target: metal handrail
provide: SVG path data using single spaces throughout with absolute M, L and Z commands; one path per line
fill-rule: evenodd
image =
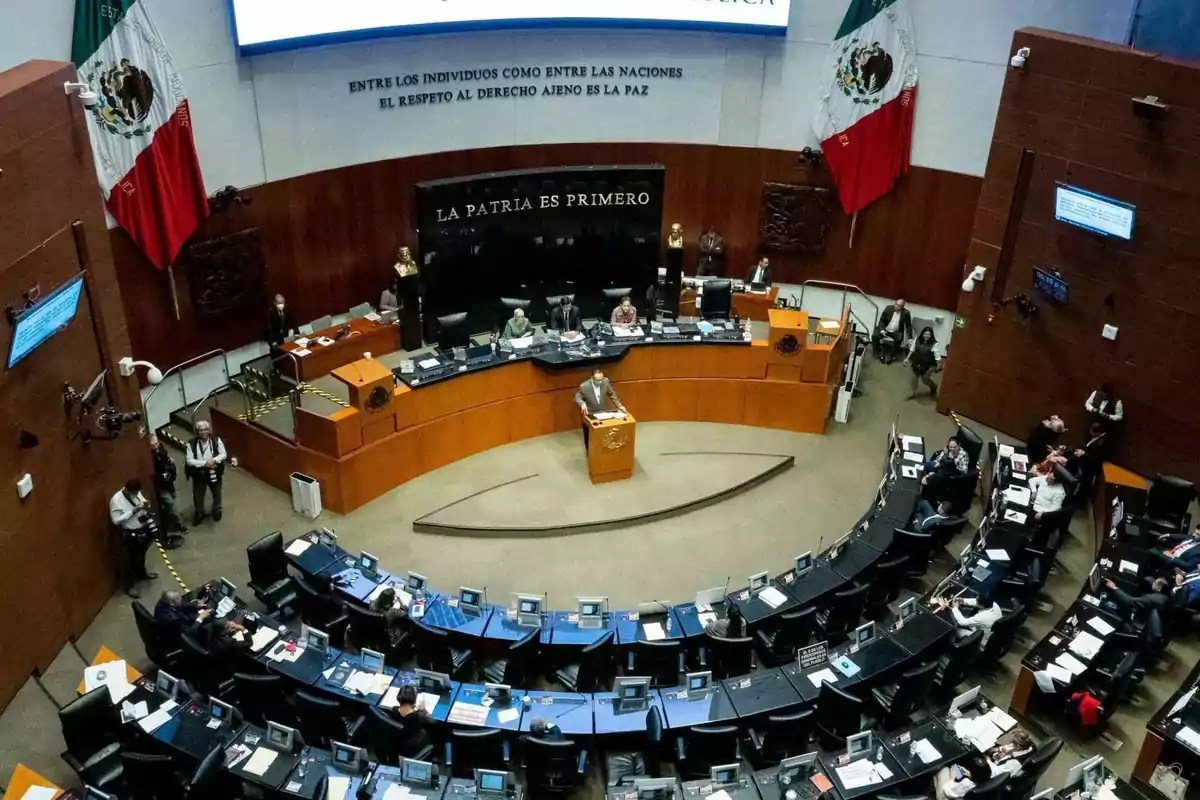
M 195 428 L 195 417 L 197 412 L 210 397 L 215 393 L 223 390 L 228 387 L 228 383 L 209 390 L 199 402 L 192 409 L 189 416 L 193 431 Z
M 842 290 L 842 308 L 846 308 L 848 291 L 853 290 L 863 297 L 873 308 L 875 318 L 869 330 L 873 331 L 878 321 L 880 313 L 880 307 L 866 292 L 856 285 L 844 282 L 809 279 L 802 282 L 799 303 L 800 308 L 803 309 L 803 304 L 805 288 L 811 285 Z
M 173 366 L 163 373 L 163 378 L 157 385 L 153 387 L 143 402 L 143 407 L 148 408 L 151 399 L 159 387 L 163 386 L 170 375 L 180 372 L 188 366 L 207 359 L 216 354 L 220 354 L 224 364 L 225 384 L 228 384 L 230 376 L 227 354 L 225 350 L 217 348 Z M 180 391 L 184 409 L 188 405 L 186 397 L 186 384 L 180 379 Z

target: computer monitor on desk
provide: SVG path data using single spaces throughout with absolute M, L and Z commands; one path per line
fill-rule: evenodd
M 155 679 L 155 687 L 156 691 L 165 695 L 167 699 L 173 700 L 177 699 L 179 681 L 176 677 L 168 673 L 164 670 L 159 670 Z
M 235 714 L 234 708 L 230 705 L 216 698 L 210 698 L 209 703 L 209 711 L 210 719 L 216 721 L 218 728 L 224 724 L 233 722 Z
M 343 772 L 353 774 L 359 774 L 365 766 L 366 759 L 363 750 L 356 746 L 331 740 L 330 743 L 333 755 L 333 764 L 336 769 Z
M 337 550 L 337 535 L 331 530 L 327 528 L 322 528 L 317 535 L 317 540 L 320 545 L 332 550 Z
M 608 597 L 578 597 L 577 601 L 578 615 L 578 624 L 580 628 L 599 628 L 604 626 L 605 615 L 608 611 Z
M 708 690 L 712 682 L 712 671 L 703 671 L 701 672 L 687 673 L 685 679 L 688 692 L 703 692 Z
M 311 650 L 326 656 L 329 652 L 329 638 L 328 634 L 324 632 L 306 625 L 302 624 L 299 642 L 301 646 L 304 650 Z
M 870 755 L 872 750 L 873 739 L 871 731 L 865 731 L 847 737 L 847 755 L 852 760 L 864 756 Z
M 489 796 L 493 797 L 507 795 L 511 790 L 510 773 L 501 771 L 481 769 L 474 770 L 476 794 L 478 796 Z
M 918 613 L 918 608 L 915 596 L 904 601 L 898 607 L 898 615 L 899 621 L 903 623 L 913 616 Z
M 517 625 L 528 627 L 540 627 L 544 596 L 518 593 L 514 595 L 514 607 L 516 614 Z
M 696 606 L 699 607 L 710 606 L 708 607 L 723 605 L 728 587 L 717 587 L 697 591 L 694 600 Z
M 626 705 L 633 705 L 647 702 L 649 694 L 650 678 L 637 676 L 618 677 L 613 684 L 617 702 Z
M 794 562 L 794 578 L 798 579 L 809 572 L 813 566 L 813 561 L 812 552 L 809 551 L 795 557 Z
M 511 699 L 511 686 L 506 684 L 492 683 L 484 683 L 485 695 L 490 698 L 495 702 L 508 703 Z
M 419 691 L 434 694 L 441 694 L 449 690 L 451 686 L 451 681 L 448 674 L 417 668 L 414 673 L 417 679 L 417 686 Z
M 410 571 L 407 576 L 406 584 L 406 588 L 409 593 L 415 596 L 423 596 L 426 590 L 427 582 L 426 576 Z
M 949 708 L 949 712 L 950 716 L 954 716 L 964 708 L 975 702 L 979 696 L 981 687 L 977 685 L 969 689 L 965 692 L 956 696 L 952 701 Z
M 720 765 L 710 767 L 710 781 L 716 788 L 735 785 L 739 783 L 740 779 L 740 766 L 736 763 Z
M 751 595 L 767 587 L 770 583 L 769 573 L 765 571 L 749 576 L 748 581 L 749 590 Z
M 235 599 L 236 591 L 236 585 L 222 576 L 213 587 L 218 598 L 226 598 L 232 601 Z
M 872 620 L 855 629 L 853 636 L 854 648 L 857 649 L 869 644 L 875 637 L 875 624 Z
M 378 581 L 378 559 L 365 551 L 362 551 L 356 562 L 356 565 L 360 573 L 369 580 L 374 581 Z
M 1102 585 L 1102 575 L 1100 571 L 1100 565 L 1097 563 L 1092 566 L 1088 576 L 1088 581 L 1089 589 L 1092 594 L 1098 593 Z
M 471 588 L 469 587 L 460 587 L 459 591 L 458 604 L 460 608 L 467 612 L 481 613 L 486 605 L 486 601 L 485 590 Z
M 294 749 L 296 742 L 297 731 L 293 728 L 267 720 L 266 731 L 267 742 L 275 749 L 286 753 L 291 753 Z
M 1105 778 L 1104 760 L 1102 756 L 1094 756 L 1070 768 L 1067 774 L 1063 788 L 1065 790 L 1071 790 L 1077 783 L 1086 791 L 1095 791 L 1103 782 Z
M 367 648 L 363 648 L 360 652 L 360 664 L 363 671 L 369 673 L 379 674 L 383 673 L 385 664 L 385 654 Z
M 828 552 L 827 557 L 828 561 L 833 561 L 837 559 L 850 541 L 853 531 L 851 531 L 835 541 Z
M 413 759 L 403 758 L 401 765 L 401 781 L 406 784 L 413 784 L 431 787 L 434 785 L 436 774 L 436 767 L 430 762 Z
M 677 778 L 644 778 L 634 780 L 633 785 L 637 795 L 637 800 L 671 800 L 675 797 Z

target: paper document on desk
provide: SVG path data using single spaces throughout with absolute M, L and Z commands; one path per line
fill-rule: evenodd
M 488 708 L 476 704 L 460 701 L 456 701 L 452 706 L 447 718 L 449 723 L 482 726 L 487 722 Z
M 418 706 L 423 709 L 428 713 L 432 714 L 440 701 L 440 696 L 436 694 L 421 692 L 418 695 Z
M 303 347 L 296 350 L 291 351 L 294 356 L 303 358 L 311 354 L 311 350 L 307 348 Z
M 151 733 L 159 727 L 169 721 L 172 718 L 171 711 L 179 705 L 173 700 L 167 700 L 154 712 L 137 721 L 140 728 L 147 733 Z
M 922 454 L 915 452 L 908 451 L 903 454 L 905 459 L 911 462 L 920 463 L 924 463 L 924 457 Z
M 1175 703 L 1166 717 L 1172 717 L 1185 706 L 1188 704 L 1195 695 L 1197 691 L 1197 687 L 1193 687 L 1182 695 L 1180 697 Z
M 815 687 L 819 688 L 824 683 L 836 684 L 837 680 L 837 675 L 830 668 L 824 668 L 816 672 L 810 674 L 806 677 Z
M 412 800 L 412 796 L 408 787 L 391 783 L 383 796 L 382 800 Z
M 439 366 L 441 362 L 436 358 L 426 358 L 428 359 L 423 359 L 417 362 L 422 369 L 430 369 Z
M 18 800 L 50 800 L 60 793 L 58 789 L 42 786 L 29 786 Z
M 592 415 L 593 418 L 602 421 L 616 419 L 623 419 L 627 416 L 624 412 L 616 411 L 608 411 L 604 412 L 598 412 Z
M 261 776 L 266 772 L 279 755 L 276 751 L 262 747 L 258 747 L 243 767 L 244 771 L 254 775 Z
M 1139 571 L 1139 567 L 1137 563 L 1122 559 L 1119 563 L 1119 571 L 1126 572 L 1137 575 Z
M 1010 559 L 1009 555 L 1005 549 L 986 549 L 985 553 L 991 560 L 999 562 L 1008 562 Z
M 1103 644 L 1103 641 L 1085 631 L 1079 631 L 1070 644 L 1069 649 L 1083 657 L 1089 659 L 1094 658 L 1099 651 Z
M 911 445 L 914 446 L 923 444 L 923 438 L 918 436 L 908 435 L 900 435 L 902 447 L 907 448 Z
M 613 335 L 617 337 L 641 337 L 645 335 L 643 329 L 640 327 L 613 326 Z
M 127 701 L 122 704 L 121 710 L 122 722 L 134 721 L 142 719 L 149 714 L 148 706 L 146 701 L 141 701 L 135 704 L 130 703 Z
M 717 617 L 715 613 L 709 612 L 705 612 L 698 615 L 698 619 L 702 626 L 706 626 L 712 622 L 716 621 Z
M 1052 663 L 1047 665 L 1045 672 L 1056 680 L 1068 685 L 1074 676 L 1070 670 L 1065 668 L 1060 665 Z
M 912 752 L 920 759 L 923 764 L 929 764 L 938 761 L 942 756 L 940 752 L 926 739 L 921 739 L 912 743 L 911 748 Z
M 729 794 L 724 790 L 718 790 L 708 795 L 709 800 L 732 800 Z
M 652 622 L 643 624 L 643 631 L 647 641 L 659 641 L 666 638 L 665 631 L 662 624 L 657 622 Z
M 999 707 L 993 707 L 985 716 L 1003 732 L 1006 732 L 1017 724 L 1016 720 Z
M 1115 628 L 1101 617 L 1093 617 L 1087 620 L 1086 624 L 1099 632 L 1102 636 L 1106 636 L 1115 631 Z
M 85 690 L 89 692 L 101 686 L 107 686 L 111 702 L 115 705 L 133 692 L 135 687 L 127 681 L 127 665 L 123 659 L 87 667 L 84 673 Z
M 1057 656 L 1054 663 L 1070 672 L 1073 676 L 1081 674 L 1086 670 L 1086 665 L 1081 662 L 1069 653 L 1062 653 Z
M 830 319 L 828 320 L 822 320 L 819 324 L 821 328 L 830 329 L 835 329 L 841 327 L 841 321 L 834 319 Z
M 1019 505 L 1028 506 L 1031 499 L 1031 493 L 1028 488 L 1022 487 L 1011 486 L 1004 491 L 1004 495 L 1007 500 Z
M 918 468 L 908 465 L 901 466 L 902 477 L 909 479 L 917 479 L 919 476 Z
M 379 706 L 385 709 L 391 709 L 398 706 L 398 698 L 399 686 L 392 686 L 385 691 L 383 697 L 380 701 Z
M 768 586 L 761 591 L 758 596 L 762 601 L 766 603 L 772 608 L 777 608 L 789 599 L 779 590 L 772 586 Z
M 305 552 L 312 544 L 309 540 L 301 538 L 293 541 L 289 544 L 285 551 L 286 554 L 294 556 L 299 556 Z
M 518 338 L 510 339 L 509 343 L 514 350 L 521 350 L 530 348 L 532 346 L 534 339 L 532 335 Z
M 1004 517 L 1005 519 L 1023 525 L 1027 519 L 1027 514 L 1011 509 L 1006 509 Z
M 260 652 L 272 643 L 279 637 L 279 633 L 277 629 L 271 627 L 260 625 L 251 638 L 251 650 L 256 653 Z
M 851 790 L 883 782 L 876 770 L 876 766 L 868 758 L 863 758 L 848 765 L 836 768 L 836 772 L 845 789 Z
M 1014 446 L 1002 444 L 998 446 L 998 456 L 1005 457 L 1011 458 L 1015 452 Z
M 985 752 L 993 746 L 1003 733 L 991 720 L 984 716 L 980 716 L 973 719 L 960 718 L 955 721 L 954 732 L 959 738 L 968 742 L 980 752 Z
M 1176 738 L 1194 750 L 1200 753 L 1200 734 L 1193 729 L 1185 725 L 1176 733 Z
M 497 713 L 497 721 L 504 724 L 515 721 L 519 716 L 519 709 L 515 707 L 510 707 L 510 708 L 499 710 Z
M 330 775 L 327 780 L 327 786 L 325 800 L 345 800 L 348 794 L 350 785 L 350 778 L 343 776 Z
M 236 604 L 230 597 L 222 597 L 215 611 L 215 616 L 218 618 L 223 618 L 236 609 Z

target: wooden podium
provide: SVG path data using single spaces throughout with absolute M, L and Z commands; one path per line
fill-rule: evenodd
M 588 443 L 588 469 L 591 482 L 595 484 L 627 479 L 631 477 L 635 455 L 636 421 L 627 411 L 623 419 L 598 420 L 591 417 L 586 418 L 586 422 L 590 427 Z
M 801 380 L 805 352 L 808 337 L 809 319 L 807 312 L 789 309 L 781 309 L 771 308 L 768 313 L 770 327 L 769 332 L 767 360 L 767 379 L 772 380 L 780 380 L 792 382 Z
M 333 370 L 332 375 L 348 387 L 350 405 L 359 412 L 357 416 L 361 429 L 363 446 L 395 433 L 394 375 L 384 365 L 373 359 L 364 358 Z

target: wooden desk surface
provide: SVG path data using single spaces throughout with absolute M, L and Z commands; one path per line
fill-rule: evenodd
M 1103 476 L 1106 483 L 1145 490 L 1149 488 L 1151 482 L 1131 471 L 1106 461 L 1103 465 Z
M 123 658 L 111 650 L 106 646 L 101 647 L 91 662 L 92 667 L 98 665 L 120 660 Z M 132 683 L 142 677 L 142 674 L 126 661 L 126 677 L 128 682 Z M 85 681 L 81 680 L 77 686 L 77 694 L 81 695 L 86 692 Z
M 15 768 L 12 776 L 7 785 L 7 789 L 3 796 L 3 800 L 20 800 L 28 789 L 34 787 L 47 787 L 55 790 L 55 797 L 61 796 L 63 790 L 59 787 L 22 764 L 18 763 Z
M 361 359 L 364 353 L 370 352 L 374 357 L 399 350 L 399 328 L 395 324 L 371 321 L 361 316 L 346 323 L 350 329 L 349 334 L 340 339 L 335 339 L 336 334 L 342 329 L 343 325 L 333 326 L 304 337 L 310 340 L 308 348 L 311 352 L 308 356 L 297 357 L 300 373 L 296 378 L 302 381 L 310 381 L 327 374 L 340 367 Z M 301 348 L 294 342 L 282 344 L 280 350 L 287 353 L 293 353 Z M 291 359 L 286 358 L 279 360 L 280 370 L 291 373 Z M 323 346 L 315 343 L 321 335 L 334 340 L 332 344 Z

